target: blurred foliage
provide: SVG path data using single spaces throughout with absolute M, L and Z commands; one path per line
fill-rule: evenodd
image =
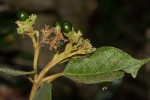
M 0 26 L 0 46 L 1 44 L 0 49 L 2 49 L 17 42 L 17 34 L 16 27 L 15 23 L 14 23 L 16 19 L 15 18 L 14 14 L 7 13 L 3 14 L 5 13 L 0 13 L 0 23 L 1 21 Z
M 142 1 L 138 0 L 120 0 L 108 0 L 110 1 L 102 0 L 97 0 L 99 5 L 97 10 L 96 10 L 94 14 L 91 18 L 89 24 L 89 34 L 92 41 L 97 47 L 105 45 L 112 45 L 123 49 L 130 48 L 135 51 L 141 49 L 139 48 L 143 48 L 145 43 L 147 42 L 145 35 L 146 30 L 150 27 L 150 18 L 149 5 L 148 7 L 149 1 L 147 0 Z

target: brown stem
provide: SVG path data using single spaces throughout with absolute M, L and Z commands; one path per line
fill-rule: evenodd
M 37 65 L 39 53 L 39 46 L 37 45 L 33 48 L 35 48 L 34 54 L 34 58 L 33 67 L 35 72 L 37 71 Z M 34 76 L 34 80 L 35 78 L 36 80 L 37 74 L 36 72 Z
M 57 60 L 53 59 L 40 73 L 35 81 L 34 82 L 36 83 L 34 83 L 32 88 L 31 91 L 29 100 L 32 100 L 37 91 L 42 84 L 43 83 L 42 80 L 45 75 L 46 74 L 48 70 L 47 67 L 51 67 L 57 64 L 59 62 Z
M 34 80 L 30 77 L 28 77 L 29 81 L 32 83 L 34 83 Z
M 53 81 L 55 79 L 59 77 L 64 76 L 64 73 L 58 73 L 53 75 L 52 75 L 44 78 L 43 80 L 43 84 L 45 82 L 49 82 L 49 83 Z
M 32 87 L 30 95 L 29 100 L 32 100 L 38 89 L 39 88 L 41 83 L 39 82 L 35 83 L 34 83 Z
M 71 51 L 71 49 L 69 53 L 66 49 L 66 52 L 64 52 L 60 54 L 58 54 L 56 53 L 53 58 L 47 65 L 40 73 L 36 79 L 35 78 L 34 82 L 31 92 L 29 100 L 32 100 L 34 96 L 39 88 L 43 83 L 43 81 L 44 77 L 49 70 L 54 66 L 60 62 L 70 57 L 80 53 L 81 52 L 77 51 L 72 53 L 70 53 Z M 58 76 L 62 76 L 64 74 L 60 73 L 62 74 L 56 74 L 58 75 L 54 76 L 55 78 L 49 77 L 52 79 L 49 80 L 50 82 L 54 79 L 58 77 Z

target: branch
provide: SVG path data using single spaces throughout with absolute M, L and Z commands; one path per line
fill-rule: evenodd
M 64 76 L 64 73 L 58 73 L 47 77 L 42 80 L 44 82 L 49 82 L 50 83 L 51 82 L 55 79 L 59 77 Z

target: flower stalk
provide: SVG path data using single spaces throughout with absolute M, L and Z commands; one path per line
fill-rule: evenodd
M 39 88 L 45 83 L 50 83 L 55 79 L 59 77 L 64 76 L 64 73 L 58 73 L 48 76 L 45 75 L 56 65 L 63 62 L 67 61 L 72 58 L 79 55 L 85 55 L 91 53 L 96 49 L 91 45 L 89 40 L 82 38 L 82 34 L 80 31 L 76 32 L 75 32 L 71 24 L 72 23 L 64 22 L 65 28 L 64 26 L 62 31 L 61 28 L 58 23 L 56 25 L 56 22 L 52 28 L 49 28 L 49 26 L 45 26 L 41 31 L 34 30 L 33 26 L 37 17 L 35 14 L 32 14 L 29 18 L 23 21 L 17 21 L 16 23 L 18 26 L 17 30 L 19 34 L 26 35 L 30 37 L 32 41 L 34 49 L 34 54 L 33 69 L 35 73 L 33 79 L 30 77 L 28 78 L 33 84 L 30 95 L 29 100 L 32 100 L 34 97 Z M 55 53 L 51 61 L 38 73 L 38 59 L 40 51 L 40 48 L 44 46 L 45 45 L 49 45 L 49 49 L 54 51 Z M 70 28 L 65 29 L 66 26 Z M 71 26 L 67 26 L 69 25 L 71 25 Z

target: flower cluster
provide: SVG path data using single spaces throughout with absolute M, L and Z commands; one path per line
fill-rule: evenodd
M 22 20 L 17 21 L 16 23 L 18 26 L 17 30 L 19 34 L 27 35 L 31 37 L 33 39 L 31 40 L 36 40 L 36 42 L 40 47 L 44 45 L 44 44 L 48 44 L 50 46 L 50 50 L 54 50 L 58 52 L 61 51 L 63 50 L 61 49 L 67 50 L 63 48 L 66 48 L 68 44 L 69 46 L 70 52 L 80 51 L 79 55 L 80 54 L 85 54 L 92 53 L 95 49 L 91 44 L 89 40 L 82 37 L 83 33 L 80 31 L 75 31 L 72 25 L 69 21 L 64 21 L 62 24 L 60 21 L 56 21 L 53 23 L 53 27 L 51 29 L 49 26 L 45 26 L 41 31 L 34 30 L 33 26 L 37 17 L 35 14 L 30 15 L 32 16 L 27 17 L 27 19 L 22 21 Z
M 28 19 L 24 21 L 19 21 L 21 20 L 16 21 L 16 23 L 18 26 L 17 30 L 19 34 L 24 34 L 31 35 L 32 34 L 33 35 L 37 32 L 33 31 L 33 26 L 37 17 L 35 14 L 32 14 L 31 17 L 30 15 Z
M 53 50 L 58 50 L 58 48 L 62 48 L 60 47 L 64 45 L 63 44 L 68 40 L 66 39 L 65 39 L 62 33 L 58 30 L 56 30 L 53 28 L 50 29 L 49 26 L 45 26 L 45 28 L 43 28 L 41 32 L 42 32 L 42 39 L 40 43 L 41 44 L 49 44 L 50 46 L 50 50 L 55 49 Z

